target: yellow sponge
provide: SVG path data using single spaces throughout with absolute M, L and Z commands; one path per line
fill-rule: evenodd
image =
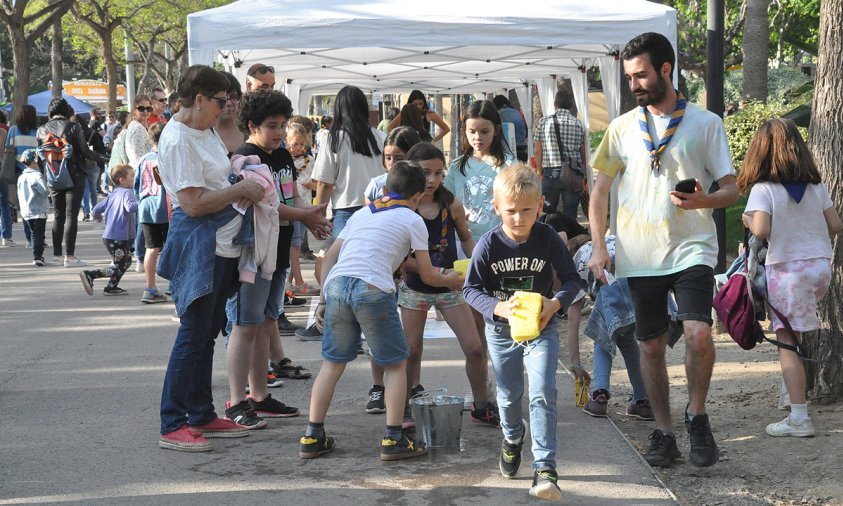
M 532 292 L 516 291 L 513 296 L 518 302 L 519 307 L 515 309 L 509 320 L 511 335 L 512 339 L 518 342 L 528 341 L 537 337 L 540 335 L 540 317 L 542 306 L 542 297 L 540 293 Z
M 454 271 L 458 273 L 463 276 L 465 276 L 469 267 L 470 259 L 462 259 L 460 260 L 455 260 L 453 266 Z

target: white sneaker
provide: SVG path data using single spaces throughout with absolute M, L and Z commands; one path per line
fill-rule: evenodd
M 65 256 L 64 259 L 63 264 L 65 268 L 71 268 L 78 267 L 87 266 L 88 264 L 80 260 L 74 256 Z
M 5 239 L 2 239 L 2 245 L 6 247 L 15 247 L 16 245 L 16 243 L 11 238 L 7 239 L 3 238 Z
M 792 420 L 790 416 L 789 416 L 781 421 L 770 424 L 766 427 L 766 431 L 770 436 L 779 437 L 789 436 L 800 437 L 814 437 L 815 431 L 810 418 L 799 424 L 795 424 Z
M 33 244 L 32 241 L 27 241 L 26 246 L 27 249 L 31 249 L 33 248 Z
M 465 394 L 464 401 L 464 406 L 463 410 L 466 411 L 472 411 L 474 408 L 473 404 L 474 400 L 472 391 Z
M 136 257 L 135 262 L 135 272 L 140 273 L 144 273 L 144 266 L 142 261 L 139 261 Z

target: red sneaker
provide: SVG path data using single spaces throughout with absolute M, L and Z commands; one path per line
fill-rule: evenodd
M 230 438 L 245 437 L 249 435 L 248 428 L 226 419 L 220 418 L 215 419 L 201 426 L 191 427 L 191 430 L 197 432 L 201 435 L 210 438 Z
M 213 450 L 210 442 L 199 433 L 194 431 L 188 425 L 184 425 L 177 430 L 160 436 L 159 443 L 159 448 L 187 452 L 207 452 Z

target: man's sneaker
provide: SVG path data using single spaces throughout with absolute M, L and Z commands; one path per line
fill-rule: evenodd
M 285 336 L 290 336 L 295 334 L 299 330 L 303 330 L 304 328 L 289 321 L 285 314 L 283 312 L 278 318 L 277 323 L 280 335 Z
M 103 290 L 103 294 L 107 296 L 118 296 L 127 295 L 128 291 L 122 288 L 118 287 L 110 287 L 106 286 Z
M 299 457 L 302 459 L 314 459 L 324 454 L 332 452 L 336 446 L 336 442 L 335 438 L 325 435 L 321 436 L 323 437 L 317 438 L 306 436 L 301 437 L 300 442 L 300 446 Z
M 93 295 L 93 279 L 91 275 L 86 271 L 82 271 L 79 273 L 83 288 L 88 295 L 91 296 Z
M 315 323 L 306 329 L 300 330 L 295 330 L 295 336 L 301 341 L 322 341 L 323 334 L 317 327 Z
M 767 425 L 766 430 L 767 434 L 771 436 L 778 437 L 790 436 L 799 437 L 814 437 L 815 431 L 810 418 L 798 424 L 793 421 L 791 416 L 789 416 L 778 422 Z
M 47 264 L 44 258 L 42 256 L 41 258 L 37 258 L 33 260 L 33 265 L 36 266 L 46 266 Z
M 257 415 L 247 400 L 244 400 L 233 406 L 229 400 L 226 404 L 225 418 L 239 425 L 244 427 L 248 430 L 264 429 L 268 424 Z
M 504 437 L 502 444 L 501 452 L 499 462 L 499 467 L 502 474 L 505 478 L 514 478 L 518 473 L 521 463 L 521 457 L 523 442 L 523 435 L 517 444 L 510 444 Z
M 378 414 L 385 413 L 384 391 L 385 391 L 384 386 L 378 385 L 373 385 L 369 392 L 369 400 L 366 406 L 366 412 L 370 414 Z
M 483 409 L 473 409 L 470 414 L 470 419 L 475 423 L 487 425 L 494 427 L 500 427 L 500 420 L 497 407 L 492 403 L 488 403 Z
M 358 355 L 365 355 L 366 353 L 366 351 L 363 346 L 362 341 L 360 342 L 358 342 L 356 353 Z
M 593 392 L 583 408 L 583 412 L 593 417 L 598 417 L 603 418 L 607 417 L 607 411 L 608 399 L 610 398 L 610 394 L 604 389 L 598 389 Z
M 307 301 L 307 299 L 300 297 L 294 297 L 292 290 L 286 290 L 285 293 L 284 306 L 297 306 L 304 305 Z
M 312 286 L 305 282 L 293 288 L 293 295 L 296 296 L 308 297 L 317 296 L 320 294 L 320 288 Z
M 26 243 L 26 248 L 29 249 L 33 249 L 33 242 L 30 240 L 29 239 Z
M 134 269 L 136 273 L 143 273 L 145 272 L 143 259 L 137 258 L 135 260 L 135 269 Z
M 84 214 L 82 221 L 85 222 L 90 222 L 91 220 L 91 215 L 89 214 Z
M 405 432 L 400 441 L 385 436 L 381 441 L 381 448 L 380 461 L 394 461 L 417 457 L 427 454 L 427 450 L 426 445 L 422 442 L 415 443 Z
M 160 436 L 159 443 L 159 448 L 187 452 L 207 452 L 213 450 L 210 442 L 200 433 L 193 430 L 187 425 L 183 425 L 179 429 Z
M 558 476 L 555 470 L 551 469 L 539 469 L 534 472 L 533 482 L 529 492 L 530 496 L 546 500 L 559 501 L 561 498 L 561 491 L 557 485 Z
M 668 467 L 677 459 L 682 456 L 676 444 L 675 436 L 672 434 L 666 434 L 656 428 L 649 437 L 650 445 L 643 457 L 652 467 Z
M 655 419 L 649 400 L 646 399 L 642 400 L 629 402 L 626 409 L 625 414 L 627 416 L 636 418 L 640 420 L 650 421 Z
M 168 301 L 166 295 L 157 292 L 153 294 L 147 289 L 145 289 L 142 296 L 141 302 L 147 304 L 163 303 Z
M 300 259 L 305 260 L 312 262 L 316 261 L 316 255 L 310 250 L 301 250 L 300 255 Z
M 226 419 L 220 418 L 215 419 L 201 426 L 191 427 L 191 429 L 202 434 L 205 438 L 234 438 L 245 437 L 249 435 L 248 429 L 245 427 Z
M 7 239 L 3 238 L 5 239 L 2 239 L 2 245 L 8 247 L 15 247 L 16 245 L 15 241 L 12 239 L 11 238 Z
M 258 416 L 265 418 L 271 418 L 294 417 L 300 414 L 299 409 L 285 404 L 272 398 L 270 393 L 266 397 L 263 401 L 258 401 L 251 397 L 246 398 L 249 403 Z
M 686 427 L 688 431 L 690 439 L 690 446 L 689 459 L 691 464 L 696 467 L 708 467 L 713 465 L 719 461 L 719 450 L 712 434 L 707 414 L 697 415 L 690 421 L 686 407 L 685 418 Z
M 64 257 L 63 264 L 65 268 L 82 267 L 87 266 L 88 264 L 80 260 L 74 256 L 69 255 Z

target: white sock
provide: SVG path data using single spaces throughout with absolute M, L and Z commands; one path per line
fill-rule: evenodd
M 524 437 L 523 433 L 522 436 L 516 440 L 510 440 L 509 438 L 505 438 L 508 444 L 513 445 L 517 445 L 522 443 L 524 438 Z
M 791 412 L 790 417 L 793 422 L 797 424 L 801 424 L 810 419 L 807 409 L 807 404 L 791 404 Z

